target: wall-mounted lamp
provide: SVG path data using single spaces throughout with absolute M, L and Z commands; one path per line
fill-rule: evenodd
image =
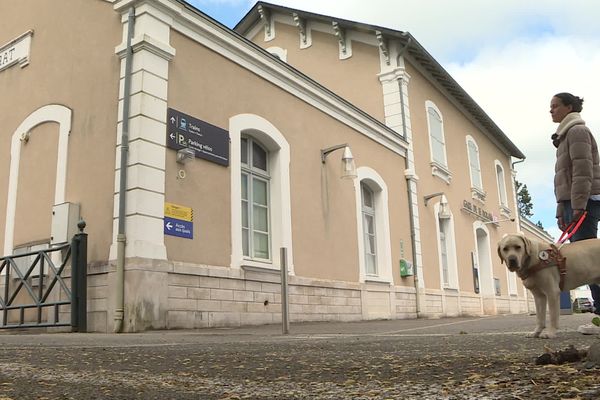
M 356 169 L 354 159 L 352 153 L 348 144 L 344 144 L 338 145 L 321 150 L 321 160 L 323 164 L 325 164 L 327 155 L 332 152 L 339 149 L 344 149 L 342 157 L 342 171 L 341 178 L 348 178 L 352 179 L 357 177 Z
M 448 207 L 448 202 L 444 192 L 438 192 L 428 195 L 424 196 L 424 203 L 426 207 L 428 202 L 428 201 L 433 198 L 439 196 L 441 196 L 440 203 L 440 208 L 438 213 L 438 217 L 440 218 L 444 218 L 446 219 L 451 218 L 451 214 Z
M 184 148 L 179 150 L 178 149 L 176 159 L 177 163 L 184 164 L 189 161 L 194 159 L 195 157 L 195 151 L 192 149 L 188 148 Z
M 481 225 L 493 224 L 497 225 L 502 222 L 508 222 L 506 221 L 514 222 L 515 220 L 514 216 L 513 218 L 507 218 L 499 220 L 494 220 L 483 222 L 483 224 Z

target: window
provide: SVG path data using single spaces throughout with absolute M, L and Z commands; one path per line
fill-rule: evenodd
M 498 162 L 496 165 L 496 174 L 498 185 L 498 191 L 500 203 L 500 205 L 507 206 L 507 199 L 505 183 L 504 176 L 504 172 L 502 167 Z
M 377 275 L 377 260 L 376 241 L 375 218 L 375 208 L 373 191 L 365 184 L 361 182 L 362 200 L 362 214 L 365 256 L 365 266 L 367 275 Z
M 471 179 L 472 197 L 481 201 L 485 201 L 485 193 L 483 189 L 480 164 L 479 159 L 479 150 L 477 145 L 474 140 L 471 136 L 467 136 L 466 140 L 467 144 L 468 158 L 470 174 Z
M 505 181 L 504 170 L 499 160 L 495 160 L 495 166 L 497 182 L 499 202 L 499 207 L 502 214 L 507 217 L 511 216 L 511 211 L 508 205 L 507 193 Z
M 444 287 L 449 285 L 448 256 L 448 253 L 446 235 L 444 227 L 445 223 L 443 219 L 440 219 L 440 230 L 439 234 L 440 246 L 440 253 L 442 273 L 443 283 Z
M 288 61 L 287 60 L 287 50 L 284 49 L 279 47 L 270 47 L 265 50 L 275 57 L 279 59 L 284 62 Z
M 359 282 L 374 281 L 389 283 L 393 281 L 388 206 L 388 192 L 386 184 L 378 173 L 369 167 L 358 167 L 357 172 L 357 178 L 355 184 L 356 217 L 357 225 L 359 278 Z
M 267 120 L 255 114 L 238 114 L 229 119 L 230 144 L 231 236 L 231 268 L 246 268 L 279 270 L 281 264 L 279 248 L 286 248 L 289 274 L 294 274 L 291 220 L 290 179 L 289 175 L 290 155 L 289 144 L 281 132 Z
M 439 260 L 441 287 L 445 288 L 458 289 L 458 276 L 455 243 L 453 231 L 453 224 L 452 215 L 442 214 L 440 203 L 435 206 L 437 217 L 438 247 L 439 251 Z
M 270 176 L 268 170 L 268 152 L 254 139 L 247 137 L 242 137 L 240 146 L 241 152 L 241 199 L 242 221 L 242 243 L 243 255 L 252 259 L 270 260 L 269 198 L 269 188 Z
M 431 141 L 432 157 L 433 161 L 443 166 L 447 165 L 446 159 L 444 137 L 442 129 L 442 120 L 440 116 L 431 106 L 428 110 L 428 115 L 430 123 L 430 133 Z
M 439 177 L 448 183 L 450 183 L 451 177 L 448 167 L 446 153 L 445 139 L 442 114 L 432 101 L 427 101 L 426 104 L 427 119 L 428 123 L 431 159 L 432 174 Z

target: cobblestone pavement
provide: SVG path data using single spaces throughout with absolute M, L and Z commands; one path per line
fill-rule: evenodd
M 581 335 L 576 332 L 577 325 L 591 321 L 589 314 L 561 316 L 562 329 L 558 338 L 549 340 L 525 338 L 523 334 L 533 327 L 535 317 L 526 315 L 479 318 L 456 318 L 433 320 L 378 321 L 355 323 L 330 323 L 292 324 L 290 335 L 281 335 L 281 326 L 185 331 L 161 331 L 138 334 L 37 334 L 12 332 L 0 334 L 0 400 L 15 399 L 562 399 L 600 399 L 600 368 L 588 368 L 581 362 L 542 366 L 534 364 L 535 358 L 545 352 L 563 349 L 570 345 L 582 350 L 600 341 L 599 337 Z

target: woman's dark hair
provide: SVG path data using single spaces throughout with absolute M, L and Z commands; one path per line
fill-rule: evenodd
M 572 106 L 572 112 L 582 112 L 582 106 L 584 99 L 567 92 L 562 92 L 553 96 L 560 99 L 564 106 Z

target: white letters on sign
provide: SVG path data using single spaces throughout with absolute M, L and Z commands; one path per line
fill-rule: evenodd
M 1 47 L 0 48 L 0 72 L 18 63 L 22 68 L 29 64 L 29 58 L 31 39 L 33 33 L 32 29 L 9 42 Z

